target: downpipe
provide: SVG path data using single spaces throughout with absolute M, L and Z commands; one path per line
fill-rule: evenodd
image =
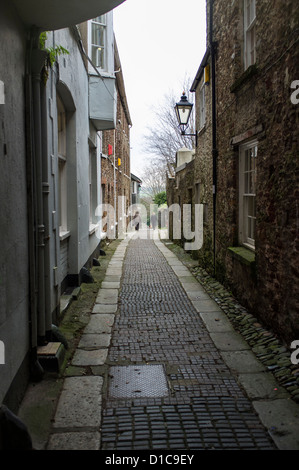
M 38 289 L 37 308 L 38 316 L 37 335 L 39 344 L 44 344 L 45 340 L 45 300 L 44 261 L 45 245 L 44 238 L 45 228 L 44 223 L 43 200 L 42 169 L 42 153 L 41 100 L 41 71 L 45 61 L 46 53 L 38 48 L 39 32 L 35 32 L 34 39 L 34 46 L 32 50 L 31 61 L 32 84 L 34 140 L 35 185 L 36 207 L 36 237 L 37 259 L 37 273 Z
M 46 86 L 42 85 L 41 96 L 41 108 L 42 140 L 42 183 L 43 205 L 44 235 L 44 280 L 44 302 L 45 324 L 45 336 L 47 341 L 51 341 L 52 331 L 52 319 L 50 293 L 50 237 L 49 214 L 49 199 L 50 187 L 48 177 L 49 179 L 48 156 L 48 131 L 47 126 L 48 122 L 47 117 L 47 91 Z
M 212 92 L 212 150 L 213 172 L 213 273 L 216 278 L 216 216 L 217 212 L 216 208 L 217 202 L 217 160 L 218 156 L 217 141 L 217 132 L 216 109 L 216 44 L 213 40 L 213 12 L 214 0 L 210 0 L 210 10 L 209 14 L 210 18 L 209 31 L 209 36 L 211 59 Z
M 40 86 L 40 74 L 45 58 L 45 53 L 38 49 L 40 31 L 35 29 L 30 32 L 27 45 L 25 93 L 26 95 L 26 112 L 25 116 L 26 134 L 26 167 L 27 191 L 29 256 L 29 323 L 30 345 L 30 370 L 32 378 L 38 380 L 42 378 L 44 372 L 38 360 L 37 353 L 37 348 L 40 343 L 40 337 L 44 335 L 44 265 L 44 242 L 43 238 L 44 230 L 43 224 L 41 167 L 41 139 Z
M 25 110 L 26 154 L 26 171 L 27 195 L 28 238 L 29 273 L 29 324 L 30 346 L 30 362 L 31 376 L 35 377 L 41 375 L 41 368 L 37 359 L 37 308 L 36 304 L 37 294 L 36 256 L 35 237 L 35 194 L 33 153 L 34 154 L 33 133 L 32 102 L 31 60 L 32 42 L 31 35 L 28 40 L 26 62 L 25 87 Z

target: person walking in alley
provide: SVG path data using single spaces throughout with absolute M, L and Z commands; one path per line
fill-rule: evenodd
M 151 225 L 153 230 L 155 230 L 157 223 L 157 217 L 155 213 L 153 213 L 151 217 Z
M 141 218 L 138 211 L 137 211 L 134 216 L 133 218 L 132 225 L 135 226 L 135 230 L 138 231 L 141 226 Z

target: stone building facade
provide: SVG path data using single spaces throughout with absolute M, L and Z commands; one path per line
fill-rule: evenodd
M 298 45 L 299 5 L 291 0 L 274 2 L 266 0 L 236 0 L 229 2 L 207 0 L 207 51 L 190 90 L 196 93 L 196 117 L 198 136 L 198 144 L 194 163 L 193 204 L 198 196 L 200 202 L 205 205 L 204 244 L 198 255 L 199 263 L 230 288 L 234 295 L 262 322 L 269 327 L 287 343 L 299 337 L 298 298 L 298 114 L 299 108 L 292 96 L 294 85 L 299 76 L 299 50 Z M 201 120 L 205 112 L 205 121 Z

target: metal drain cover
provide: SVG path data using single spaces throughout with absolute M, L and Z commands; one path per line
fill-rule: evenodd
M 135 365 L 133 366 L 114 366 L 110 368 L 110 374 L 109 396 L 115 398 L 157 397 L 168 396 L 168 387 L 163 365 Z

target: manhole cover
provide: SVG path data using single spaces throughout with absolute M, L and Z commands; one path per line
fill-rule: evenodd
M 115 398 L 120 398 L 153 397 L 162 397 L 168 395 L 168 388 L 165 373 L 162 365 L 142 365 L 140 366 L 136 365 L 134 366 L 114 366 L 110 368 L 110 375 L 109 396 Z

